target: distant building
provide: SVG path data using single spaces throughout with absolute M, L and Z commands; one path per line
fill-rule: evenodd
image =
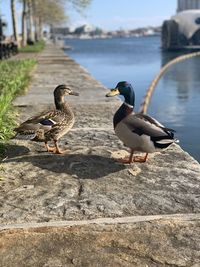
M 172 16 L 170 20 L 166 20 L 163 22 L 162 29 L 162 47 L 165 49 L 187 49 L 187 48 L 200 50 L 200 9 L 192 9 L 194 10 L 189 9 L 191 10 L 186 10 L 179 12 L 174 16 Z
M 195 9 L 200 9 L 200 0 L 178 0 L 177 9 L 177 13 L 182 12 L 180 11 Z
M 74 32 L 76 34 L 84 34 L 89 33 L 94 30 L 93 27 L 94 26 L 88 25 L 83 25 L 81 26 L 76 28 Z
M 62 35 L 66 35 L 70 33 L 70 28 L 68 27 L 53 27 L 55 28 L 51 28 L 50 32 L 51 34 Z

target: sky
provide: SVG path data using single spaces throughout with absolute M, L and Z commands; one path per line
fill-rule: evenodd
M 88 24 L 99 27 L 105 30 L 128 29 L 132 29 L 145 26 L 158 26 L 162 25 L 163 20 L 168 19 L 176 13 L 177 0 L 114 0 L 92 0 L 91 4 L 85 12 L 84 10 L 84 15 L 81 15 L 76 12 L 72 10 L 68 11 L 70 18 L 69 26 L 76 27 L 84 24 Z M 12 31 L 10 8 L 10 0 L 0 0 L 0 12 L 3 16 L 3 19 L 7 21 L 8 25 L 6 31 L 9 35 Z M 20 8 L 19 4 L 17 8 L 18 12 L 18 18 L 20 13 Z
M 78 25 L 85 23 L 88 23 L 93 25 L 98 26 L 106 30 L 113 30 L 121 28 L 124 29 L 131 29 L 139 27 L 148 26 L 157 26 L 161 25 L 164 20 L 169 18 L 176 13 L 177 0 L 93 0 L 92 4 L 91 4 L 86 13 L 86 18 L 76 17 L 78 16 L 71 11 L 71 21 L 72 25 L 76 23 Z

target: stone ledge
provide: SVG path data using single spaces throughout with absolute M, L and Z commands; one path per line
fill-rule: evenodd
M 200 214 L 180 215 L 152 216 L 141 216 L 111 219 L 107 218 L 88 221 L 63 222 L 35 224 L 13 225 L 7 227 L 10 229 L 0 231 L 0 252 L 1 266 L 6 267 L 33 267 L 41 266 L 46 267 L 113 267 L 164 267 L 168 266 L 175 267 L 200 267 Z
M 100 218 L 88 220 L 64 221 L 54 221 L 38 223 L 32 223 L 10 224 L 0 224 L 0 231 L 6 230 L 23 229 L 23 230 L 28 229 L 34 229 L 46 227 L 50 228 L 51 227 L 62 227 L 75 226 L 90 225 L 95 224 L 102 225 L 127 224 L 131 224 L 140 222 L 167 221 L 179 221 L 183 222 L 192 221 L 200 221 L 200 213 L 196 214 L 193 213 L 189 214 L 179 214 L 159 215 L 137 216 L 120 217 L 112 218 Z

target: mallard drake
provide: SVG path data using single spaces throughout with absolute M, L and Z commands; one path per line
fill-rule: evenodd
M 155 119 L 147 115 L 140 113 L 134 113 L 133 111 L 135 103 L 135 94 L 132 85 L 125 81 L 123 81 L 118 83 L 116 87 L 106 94 L 107 97 L 110 97 L 118 95 L 122 95 L 124 98 L 124 102 L 117 111 L 114 116 L 113 120 L 114 128 L 115 132 L 118 137 L 125 145 L 131 149 L 129 158 L 120 159 L 120 162 L 129 164 L 133 161 L 138 162 L 146 162 L 148 154 L 157 151 L 164 149 L 176 141 L 174 138 L 174 130 L 167 128 L 160 123 Z M 133 157 L 134 151 L 144 152 L 146 153 L 144 157 Z
M 74 124 L 75 118 L 74 120 L 74 115 L 69 105 L 63 100 L 66 95 L 73 95 L 78 96 L 79 94 L 71 90 L 68 86 L 63 84 L 56 87 L 54 91 L 54 97 L 55 105 L 56 109 L 42 112 L 42 113 L 36 116 L 30 118 L 24 122 L 18 127 L 14 129 L 16 132 L 15 139 L 30 140 L 38 142 L 44 142 L 46 148 L 48 152 L 52 152 L 58 154 L 64 153 L 60 149 L 58 145 L 58 140 L 63 136 L 71 129 Z M 50 147 L 48 144 L 49 140 L 54 142 L 54 147 Z

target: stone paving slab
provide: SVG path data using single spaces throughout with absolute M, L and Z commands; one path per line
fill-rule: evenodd
M 200 215 L 187 215 L 161 216 L 146 216 L 130 217 L 114 219 L 100 219 L 89 221 L 78 221 L 54 223 L 32 224 L 15 225 L 15 227 L 9 227 L 9 229 L 1 230 L 0 235 L 0 257 L 1 261 L 0 266 L 5 267 L 30 267 L 34 266 L 57 267 L 105 267 L 168 267 L 200 267 Z

